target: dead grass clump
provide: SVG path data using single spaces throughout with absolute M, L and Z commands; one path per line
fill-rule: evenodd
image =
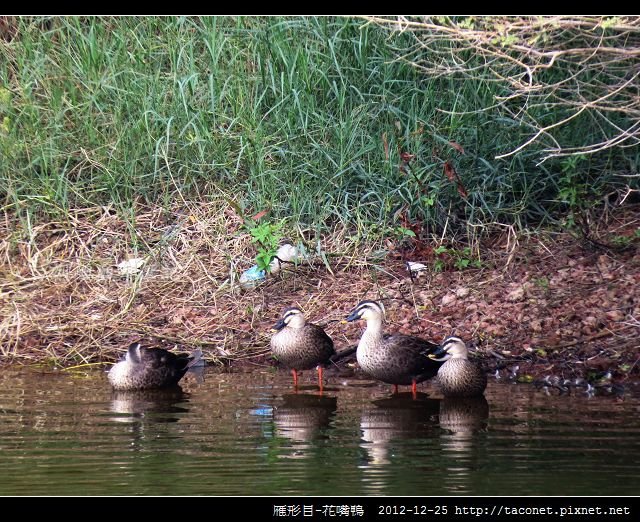
M 253 290 L 241 290 L 237 275 L 254 263 L 255 250 L 239 216 L 223 201 L 176 205 L 174 209 L 138 209 L 135 221 L 128 221 L 108 207 L 76 210 L 66 219 L 29 228 L 12 216 L 4 216 L 0 246 L 0 350 L 4 360 L 28 362 L 49 361 L 59 365 L 96 364 L 117 359 L 129 343 L 138 339 L 182 350 L 201 348 L 209 362 L 250 365 L 264 364 L 269 352 L 270 329 L 286 306 L 300 305 L 311 319 L 325 326 L 340 350 L 358 342 L 360 326 L 339 323 L 360 299 L 384 299 L 389 330 L 418 335 L 436 341 L 455 333 L 477 346 L 490 363 L 498 366 L 515 363 L 531 375 L 555 368 L 565 376 L 610 368 L 617 377 L 638 374 L 637 340 L 640 329 L 640 262 L 637 253 L 640 218 L 633 207 L 592 229 L 594 241 L 562 233 L 541 232 L 531 236 L 511 230 L 477 231 L 470 254 L 479 256 L 481 267 L 434 269 L 440 244 L 437 238 L 416 240 L 413 245 L 359 243 L 342 231 L 321 239 L 321 254 L 310 258 L 310 262 L 286 269 Z M 140 269 L 128 275 L 120 274 L 119 263 L 133 259 L 143 260 Z M 429 268 L 413 279 L 408 276 L 406 260 L 422 263 Z M 625 247 L 619 250 L 603 248 L 600 241 L 615 239 Z M 314 237 L 301 229 L 297 233 L 308 241 L 308 252 L 315 252 Z M 449 256 L 453 259 L 461 249 L 448 243 Z
M 0 284 L 2 321 L 0 325 L 0 349 L 4 358 L 21 361 L 52 361 L 59 365 L 84 364 L 115 359 L 132 340 L 143 337 L 155 342 L 183 348 L 202 347 L 210 361 L 219 361 L 259 356 L 267 352 L 270 323 L 288 302 L 275 297 L 278 278 L 265 283 L 257 290 L 245 292 L 238 286 L 238 274 L 253 264 L 254 249 L 238 215 L 224 200 L 207 203 L 183 203 L 170 210 L 159 208 L 138 209 L 134 220 L 128 221 L 111 207 L 81 209 L 70 212 L 66 220 L 29 227 L 14 216 L 4 215 L 0 256 L 3 275 Z M 322 261 L 285 271 L 286 287 L 304 289 L 324 302 L 329 299 L 316 271 L 324 266 Z M 123 276 L 117 265 L 129 259 L 139 259 L 144 262 L 138 272 Z M 357 271 L 357 259 L 345 249 L 340 258 Z M 319 311 L 312 298 L 300 301 L 310 313 Z M 341 234 L 336 234 L 329 248 L 340 250 Z

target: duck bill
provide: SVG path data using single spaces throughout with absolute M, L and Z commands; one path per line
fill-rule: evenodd
M 281 319 L 272 327 L 272 331 L 279 331 L 283 329 L 286 325 L 286 324 L 283 319 Z
M 428 354 L 429 358 L 435 361 L 440 362 L 448 360 L 451 356 L 448 352 L 441 347 L 439 345 L 438 347 L 434 349 L 432 353 Z
M 346 317 L 346 321 L 348 322 L 352 322 L 357 320 L 360 319 L 357 309 L 355 310 L 354 310 Z

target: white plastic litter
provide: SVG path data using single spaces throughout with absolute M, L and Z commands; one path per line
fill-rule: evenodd
M 291 263 L 297 261 L 298 255 L 298 249 L 294 246 L 290 244 L 284 244 L 278 248 L 275 258 L 271 261 L 270 266 L 271 273 L 274 274 L 278 272 L 281 268 L 281 261 L 287 263 Z
M 284 244 L 277 249 L 276 256 L 270 263 L 270 274 L 277 274 L 281 269 L 283 263 L 292 263 L 298 260 L 299 253 L 297 248 L 290 244 Z M 264 270 L 259 270 L 256 264 L 251 267 L 242 273 L 239 279 L 240 287 L 247 289 L 255 287 L 266 279 L 266 274 Z
M 130 258 L 129 260 L 123 261 L 117 265 L 120 275 L 126 276 L 127 275 L 134 275 L 138 273 L 144 264 L 145 260 L 141 258 Z
M 422 274 L 419 274 L 424 271 L 428 270 L 428 267 L 421 263 L 408 261 L 406 262 L 407 268 L 407 269 L 413 276 L 418 277 Z

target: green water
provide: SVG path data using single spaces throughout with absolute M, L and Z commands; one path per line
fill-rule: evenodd
M 333 379 L 321 398 L 312 384 L 310 371 L 304 374 L 301 392 L 293 395 L 289 376 L 283 372 L 207 373 L 203 383 L 188 374 L 181 393 L 113 394 L 103 372 L 75 374 L 1 368 L 0 381 L 0 495 L 480 495 L 637 495 L 640 485 L 640 399 L 631 389 L 622 399 L 609 396 L 547 395 L 533 386 L 490 383 L 485 401 L 465 402 L 440 401 L 421 394 L 416 402 L 406 395 L 392 397 L 387 387 L 346 384 Z M 433 396 L 430 384 L 421 389 Z

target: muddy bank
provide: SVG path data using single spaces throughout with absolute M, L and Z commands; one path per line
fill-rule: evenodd
M 269 356 L 270 329 L 285 306 L 300 305 L 311 320 L 325 326 L 339 350 L 356 344 L 362 327 L 340 322 L 361 299 L 383 299 L 387 312 L 387 330 L 413 334 L 437 341 L 452 333 L 461 336 L 476 348 L 474 355 L 499 377 L 527 382 L 551 375 L 563 379 L 583 378 L 595 382 L 610 379 L 614 384 L 639 379 L 640 305 L 639 208 L 629 208 L 615 216 L 607 216 L 589 238 L 567 233 L 495 234 L 478 243 L 479 267 L 465 268 L 447 261 L 430 241 L 412 241 L 405 244 L 385 243 L 386 255 L 375 255 L 374 251 L 345 253 L 336 241 L 327 240 L 322 244 L 330 259 L 329 267 L 320 261 L 285 270 L 253 290 L 242 290 L 231 275 L 253 263 L 250 240 L 230 211 L 202 205 L 180 220 L 157 209 L 139 217 L 136 234 L 145 240 L 136 253 L 146 260 L 140 271 L 127 277 L 118 272 L 117 263 L 134 256 L 127 227 L 114 212 L 96 208 L 77 215 L 73 227 L 53 223 L 34 228 L 28 237 L 16 222 L 5 219 L 1 255 L 2 320 L 0 335 L 3 362 L 51 362 L 63 366 L 111 362 L 121 356 L 128 343 L 139 339 L 178 350 L 202 349 L 209 362 L 241 370 L 275 364 Z M 405 261 L 423 262 L 429 269 L 410 277 Z M 340 371 L 352 372 L 347 360 Z

